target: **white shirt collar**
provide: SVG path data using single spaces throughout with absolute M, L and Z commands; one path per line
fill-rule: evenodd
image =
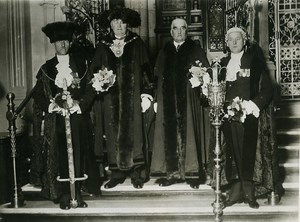
M 244 52 L 243 49 L 241 52 L 237 53 L 231 53 L 231 59 L 236 60 L 240 60 Z
M 178 43 L 178 42 L 173 41 L 173 42 L 175 46 L 176 49 L 178 45 L 180 46 L 185 42 L 183 41 Z
M 69 55 L 68 54 L 66 55 L 56 55 L 59 63 L 64 64 L 69 64 Z
M 119 40 L 124 40 L 126 38 L 126 34 L 122 36 L 119 36 L 115 35 L 115 38 Z

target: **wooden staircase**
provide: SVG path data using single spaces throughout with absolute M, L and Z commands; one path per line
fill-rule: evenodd
M 15 222 L 19 221 L 26 222 L 59 222 L 63 221 L 68 222 L 96 221 L 111 222 L 142 222 L 146 221 L 165 222 L 170 222 L 174 221 L 179 222 L 204 222 L 215 221 L 213 212 L 213 208 L 211 205 L 214 201 L 214 192 L 208 185 L 202 185 L 199 190 L 194 190 L 184 183 L 175 185 L 168 187 L 160 187 L 151 180 L 147 183 L 143 189 L 139 190 L 134 189 L 130 183 L 130 180 L 126 180 L 124 184 L 108 190 L 104 189 L 102 196 L 96 197 L 85 195 L 84 198 L 90 207 L 86 208 L 81 208 L 66 210 L 61 210 L 58 205 L 50 201 L 39 198 L 37 190 L 27 186 L 23 188 L 26 196 L 26 206 L 16 209 L 8 208 L 9 203 L 2 205 L 0 209 L 1 222 Z M 248 205 L 243 203 L 224 209 L 223 221 L 234 222 L 252 221 L 277 222 L 298 222 L 298 191 L 288 189 L 285 194 L 279 205 L 273 206 L 267 203 L 267 199 L 259 199 L 260 209 L 251 209 Z
M 279 151 L 279 156 L 280 174 L 284 188 L 299 189 L 299 160 L 300 138 L 300 101 L 282 101 L 279 107 L 279 110 L 275 112 L 276 125 L 277 129 L 277 139 Z

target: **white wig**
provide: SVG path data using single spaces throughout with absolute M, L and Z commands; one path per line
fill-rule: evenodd
M 227 32 L 225 36 L 225 40 L 226 42 L 228 41 L 228 37 L 230 33 L 238 32 L 241 33 L 242 36 L 244 40 L 247 40 L 248 39 L 248 35 L 247 32 L 245 32 L 242 28 L 236 27 L 232 27 L 234 28 L 230 28 Z

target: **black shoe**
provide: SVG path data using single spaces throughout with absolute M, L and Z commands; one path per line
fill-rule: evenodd
M 165 178 L 161 178 L 156 182 L 160 185 L 158 186 L 169 186 L 177 183 L 181 183 L 185 181 L 184 180 L 176 178 L 171 178 L 169 179 Z
M 225 202 L 224 200 L 223 206 L 224 208 L 229 207 L 235 204 L 236 202 L 237 201 L 227 200 Z
M 201 183 L 202 182 L 198 179 L 188 179 L 190 180 L 186 180 L 188 184 L 189 184 L 191 188 L 195 189 L 199 189 L 199 187 Z
M 63 210 L 68 210 L 72 207 L 70 205 L 70 201 L 66 202 L 68 201 L 61 201 L 60 204 L 60 208 Z
M 243 202 L 245 200 L 241 199 L 235 200 L 229 200 L 231 199 L 225 200 L 223 198 L 223 204 L 224 202 L 223 206 L 224 208 L 229 207 L 237 203 L 239 204 Z
M 77 206 L 75 207 L 82 208 L 87 208 L 88 206 L 88 204 L 84 201 L 80 192 L 77 194 Z
M 132 181 L 133 187 L 137 189 L 139 189 L 143 188 L 144 183 L 140 181 Z
M 250 208 L 257 209 L 259 208 L 259 205 L 257 201 L 253 200 L 248 202 Z
M 118 179 L 114 178 L 110 180 L 103 186 L 108 189 L 109 189 L 114 187 L 118 185 L 119 184 L 120 184 L 124 183 L 125 179 L 125 178 Z
M 88 206 L 88 205 L 85 201 L 81 200 L 78 201 L 78 206 L 76 207 L 81 208 L 87 208 Z
M 59 199 L 60 208 L 64 210 L 69 210 L 71 207 L 70 201 L 71 199 L 70 194 L 63 194 Z
M 98 197 L 102 195 L 101 189 L 102 183 L 102 181 L 100 186 L 99 184 L 99 188 L 95 189 L 97 188 L 88 189 L 85 185 L 84 183 L 81 188 L 81 192 L 83 192 L 89 195 L 90 196 L 94 196 Z

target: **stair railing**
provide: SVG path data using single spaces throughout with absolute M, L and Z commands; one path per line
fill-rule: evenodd
M 22 190 L 19 186 L 18 188 L 17 175 L 16 158 L 17 154 L 16 139 L 16 120 L 20 113 L 30 100 L 35 90 L 35 86 L 16 109 L 15 108 L 14 100 L 15 98 L 15 94 L 11 92 L 8 93 L 6 97 L 8 101 L 7 105 L 8 109 L 6 115 L 6 119 L 7 117 L 9 127 L 8 128 L 10 140 L 11 150 L 12 163 L 13 171 L 13 198 L 12 196 L 10 207 L 13 208 L 18 208 L 24 206 L 24 199 L 20 197 L 22 197 Z

